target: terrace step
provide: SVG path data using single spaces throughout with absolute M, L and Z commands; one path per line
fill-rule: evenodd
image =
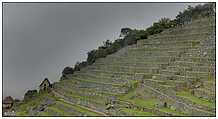
M 162 93 L 163 93 L 174 99 L 184 103 L 193 107 L 194 107 L 208 111 L 213 112 L 211 113 L 215 113 L 215 109 L 216 108 L 212 107 L 205 105 L 200 104 L 197 102 L 193 100 L 191 100 L 187 98 L 185 98 L 181 96 L 177 96 L 168 88 L 164 86 L 162 86 L 157 83 L 155 83 L 157 84 L 153 83 L 149 82 L 151 83 L 144 83 L 155 89 L 161 92 Z M 195 98 L 197 98 L 196 96 Z M 200 100 L 199 98 L 198 100 Z
M 121 100 L 119 100 L 118 103 L 123 105 L 128 106 L 128 108 L 135 110 L 137 110 L 135 109 L 143 111 L 152 112 L 154 114 L 156 114 L 162 116 L 179 116 L 181 115 L 173 114 L 171 113 L 173 112 L 169 112 L 163 111 L 149 107 L 147 107 L 139 105 L 125 101 Z M 131 115 L 129 116 L 133 116 L 135 115 Z
M 162 100 L 165 100 L 167 103 L 169 107 L 170 108 L 174 110 L 176 110 L 183 113 L 188 114 L 195 116 L 215 116 L 215 114 L 195 108 L 192 107 L 187 105 L 187 104 L 184 103 L 176 100 L 171 97 L 167 96 L 166 94 L 162 93 L 161 92 L 157 90 L 152 88 L 153 87 L 147 86 L 149 85 L 142 84 L 143 89 L 144 89 L 148 92 L 152 94 L 154 94 L 152 95 Z
M 118 93 L 109 92 L 101 90 L 95 90 L 83 88 L 77 88 L 70 85 L 68 85 L 64 84 L 64 86 L 56 85 L 55 84 L 55 88 L 63 92 L 63 93 L 67 92 L 65 93 L 70 93 L 77 94 L 82 96 L 86 96 L 88 97 L 97 99 L 102 100 L 106 100 L 111 98 L 115 98 L 117 96 L 122 95 Z
M 200 44 L 200 41 L 192 40 L 187 40 L 183 41 L 175 41 L 161 42 L 153 42 L 143 43 L 143 45 L 140 45 L 136 48 L 166 48 L 174 46 L 175 48 L 175 46 L 178 47 L 184 47 L 191 46 L 189 47 L 194 46 Z
M 136 67 L 129 67 L 129 68 L 127 67 L 125 68 L 121 66 L 122 67 L 117 66 L 119 65 L 115 66 L 108 65 L 102 66 L 103 65 L 99 66 L 100 65 L 96 66 L 97 65 L 88 68 L 91 70 L 103 70 L 107 71 L 122 72 L 132 72 L 147 73 L 157 73 L 159 72 L 159 68 L 157 67 L 144 67 L 140 68 Z
M 194 67 L 189 66 L 185 67 L 186 66 L 175 65 L 177 66 L 169 66 L 168 65 L 167 70 L 180 71 L 180 72 L 185 71 L 189 71 L 204 72 L 211 72 L 215 70 L 215 67 L 201 66 L 192 66 Z
M 204 87 L 210 90 L 215 91 L 216 91 L 216 85 L 214 80 L 214 82 L 204 81 L 203 84 Z
M 182 41 L 191 40 L 195 40 L 199 41 L 204 39 L 208 37 L 209 35 L 213 35 L 216 33 L 214 32 L 200 32 L 202 33 L 197 33 L 189 34 L 185 35 L 187 34 L 172 35 L 160 36 L 150 37 L 147 39 L 151 42 L 168 42 L 173 40 L 174 41 Z
M 106 116 L 110 116 L 109 115 L 101 111 L 105 110 L 104 109 L 104 106 L 100 104 L 89 101 L 86 101 L 76 98 L 73 99 L 71 96 L 71 98 L 68 96 L 64 95 L 61 93 L 60 93 L 56 90 L 55 89 L 52 93 L 57 97 L 60 99 L 58 100 L 64 101 L 66 103 L 72 104 L 76 104 L 83 108 L 96 113 Z M 104 110 L 99 111 L 100 108 Z
M 215 91 L 213 91 L 203 88 L 199 88 L 194 90 L 194 95 L 199 98 L 201 98 L 212 102 L 216 102 L 216 95 Z
M 206 25 L 192 26 L 194 25 L 188 26 L 188 25 L 184 27 L 176 29 L 170 29 L 163 32 L 158 35 L 162 35 L 161 36 L 172 34 L 170 35 L 186 34 L 194 33 L 199 32 L 209 32 L 207 31 L 211 32 L 214 31 L 215 27 L 215 26 L 214 22 L 213 24 Z
M 81 85 L 85 88 L 95 89 L 98 90 L 111 91 L 115 93 L 126 93 L 124 92 L 128 91 L 128 87 L 124 85 L 109 83 L 100 82 L 96 81 L 91 81 L 86 79 L 82 79 L 77 77 L 73 77 L 69 79 L 66 79 L 72 81 L 73 84 Z
M 63 102 L 61 101 L 56 101 L 55 106 L 56 106 L 63 111 L 73 115 L 73 116 L 77 115 L 75 116 L 89 116 L 77 110 L 64 105 L 63 106 Z

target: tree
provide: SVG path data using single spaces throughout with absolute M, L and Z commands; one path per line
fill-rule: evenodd
M 71 67 L 65 67 L 62 73 L 62 75 L 73 74 L 74 73 L 74 69 Z

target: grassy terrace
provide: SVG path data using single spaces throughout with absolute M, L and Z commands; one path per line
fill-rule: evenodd
M 183 72 L 191 73 L 204 74 L 212 74 L 209 72 L 205 72 L 193 71 L 185 71 Z M 163 70 L 162 71 L 166 72 L 170 72 L 177 73 L 181 71 L 169 70 Z
M 146 69 L 144 70 L 149 69 L 159 69 L 159 67 L 141 67 L 131 66 L 127 66 L 113 65 L 104 65 L 102 64 L 97 66 L 105 67 L 108 68 L 106 67 L 115 68 L 119 68 L 132 69 L 143 69 L 141 70 Z
M 105 73 L 118 74 L 125 74 L 132 75 L 136 74 L 147 75 L 151 75 L 151 73 L 147 73 L 137 72 L 122 72 L 112 71 L 98 70 L 94 70 L 92 71 Z
M 149 50 L 147 51 L 152 50 L 152 51 L 159 50 L 169 50 L 182 49 L 195 49 L 200 47 L 196 46 L 177 46 L 175 47 L 176 46 L 172 47 L 160 48 L 135 48 L 132 50 Z
M 182 104 L 190 108 L 201 111 L 206 112 L 211 114 L 215 114 L 214 113 L 206 111 L 206 110 L 201 109 L 194 107 L 192 107 L 180 101 L 173 99 L 175 98 L 170 97 L 167 95 L 163 93 L 162 93 L 159 91 L 155 89 L 154 89 L 151 87 L 147 85 L 145 87 L 149 88 L 150 89 L 155 92 L 159 93 L 161 95 L 166 97 L 172 101 L 174 101 Z M 191 99 L 193 98 L 194 99 L 199 101 L 199 102 L 203 100 L 199 100 L 201 99 L 195 97 L 194 95 L 192 98 L 190 98 Z M 183 93 L 182 95 L 180 91 L 180 95 L 184 97 L 185 95 Z M 175 95 L 179 96 L 178 93 Z M 190 96 L 185 96 L 187 97 L 189 98 L 189 97 Z M 201 102 L 200 104 L 202 104 Z
M 180 29 L 170 29 L 162 32 L 158 35 L 168 34 L 176 32 L 180 32 L 181 30 L 181 32 L 185 30 L 190 30 L 194 31 L 192 30 L 206 29 L 213 27 L 215 27 L 215 24 L 209 24 L 211 25 L 197 26 L 193 26 L 189 27 L 191 26 L 186 26 Z
M 18 113 L 17 112 L 16 116 L 30 116 L 27 111 L 27 104 L 22 104 L 17 111 Z
M 214 69 L 215 67 L 208 66 L 210 67 L 206 66 L 189 66 L 191 67 L 179 65 L 174 65 L 172 66 L 168 66 L 168 68 L 178 68 L 183 69 L 196 68 L 203 68 Z
M 144 65 L 149 64 L 169 64 L 168 60 L 167 62 L 157 62 L 151 61 L 147 62 L 149 61 L 145 62 L 141 62 L 135 61 L 136 64 L 146 64 Z M 116 63 L 117 65 L 122 64 L 126 64 L 130 63 L 134 65 L 135 65 L 134 62 L 126 62 L 116 61 L 118 62 L 112 63 L 110 64 L 115 64 Z M 104 65 L 104 63 L 98 63 L 99 66 L 101 64 Z M 107 65 L 109 65 L 108 63 Z
M 210 80 L 205 81 L 205 82 L 214 84 L 215 86 L 216 80 L 209 78 L 208 79 Z M 214 78 L 215 78 L 215 77 L 214 76 Z
M 203 91 L 208 93 L 211 94 L 215 95 L 217 93 L 214 91 L 210 90 L 206 88 L 198 88 L 197 90 Z
M 51 106 L 47 108 L 51 110 L 52 110 L 58 113 L 59 115 L 64 116 L 76 116 L 74 115 L 73 115 L 62 110 L 55 106 Z
M 112 58 L 125 59 L 129 59 L 133 58 L 140 59 L 147 59 L 152 58 L 150 59 L 157 58 L 179 58 L 177 59 L 182 58 L 199 59 L 202 59 L 215 60 L 215 58 L 207 56 L 203 57 L 195 56 L 180 56 L 182 57 L 174 56 L 169 55 L 171 56 L 163 56 L 159 55 L 157 56 L 140 56 L 128 57 L 124 56 L 126 57 L 118 56 L 111 56 L 108 58 Z
M 166 82 L 171 82 L 184 83 L 186 81 L 180 80 L 165 80 L 151 79 L 145 79 L 143 80 L 148 80 L 161 83 L 168 81 Z M 155 73 L 154 75 L 156 75 Z M 166 84 L 165 86 L 167 86 Z
M 111 79 L 115 77 L 104 76 L 102 75 L 98 75 L 89 73 L 81 73 L 79 74 L 84 75 L 95 78 L 109 79 Z M 128 82 L 131 83 L 138 83 L 136 82 L 138 81 L 127 78 L 116 78 L 117 79 L 123 80 Z
M 187 40 L 183 41 L 171 41 L 159 42 L 155 42 L 143 43 L 143 45 L 163 45 L 176 44 L 182 44 L 187 45 L 184 43 L 200 43 L 200 41 L 194 40 Z
M 99 100 L 88 97 L 83 96 L 70 92 L 65 94 L 69 97 L 72 97 L 83 100 L 93 102 L 99 104 L 104 104 L 106 103 L 102 100 Z M 67 87 L 63 87 L 63 90 L 67 90 L 70 91 L 71 89 Z
M 47 112 L 41 111 L 40 110 L 40 115 L 43 116 L 55 116 Z
M 136 116 L 159 116 L 161 115 L 154 114 L 151 112 L 145 111 L 135 110 L 127 108 L 122 108 L 123 111 L 132 116 L 132 114 L 136 113 Z
M 71 83 L 70 85 L 71 85 L 75 87 L 76 87 L 82 91 L 95 92 L 96 93 L 110 95 L 122 95 L 120 93 L 116 93 L 102 90 L 91 89 L 89 88 L 84 88 L 83 85 L 80 85 Z M 61 83 L 56 83 L 59 85 L 64 88 L 69 89 L 67 90 L 72 90 L 72 89 L 68 87 Z
M 43 104 L 47 104 L 47 102 L 43 99 L 47 98 L 48 100 L 48 98 L 52 100 L 54 100 L 54 97 L 51 96 L 47 93 L 42 93 L 39 95 L 35 95 L 38 97 L 36 97 L 32 100 L 27 103 L 23 104 L 22 104 L 17 108 L 17 112 L 18 112 L 16 116 L 31 116 L 28 114 L 28 110 L 27 110 L 30 106 L 30 108 L 34 108 L 35 107 L 37 103 Z
M 89 101 L 92 102 L 99 104 L 104 104 L 106 103 L 102 100 L 98 100 L 91 98 L 83 96 L 77 95 L 72 93 L 68 93 L 70 94 L 66 94 L 70 97 L 72 97 L 77 98 L 83 100 Z
M 75 104 L 75 105 L 70 104 L 59 100 L 57 101 L 56 102 L 62 105 L 70 108 L 74 110 L 76 110 L 84 114 L 87 114 L 89 116 L 103 116 L 103 115 L 90 111 L 80 106 Z
M 215 33 L 211 32 L 199 32 L 201 33 L 198 32 L 196 33 L 185 34 L 177 35 L 172 35 L 158 36 L 151 36 L 147 39 L 153 40 L 157 40 L 169 38 L 176 38 L 187 37 L 194 36 L 207 35 L 211 35 Z M 176 39 L 171 39 L 174 40 Z
M 185 61 L 175 61 L 175 63 L 185 63 L 194 64 L 203 65 L 204 63 L 195 62 Z
M 146 80 L 153 81 L 154 82 L 161 83 L 166 82 L 162 80 L 152 79 L 143 79 Z
M 155 104 L 161 102 L 159 99 L 152 97 L 152 95 L 149 95 L 151 94 L 145 92 L 144 90 L 140 88 L 135 88 L 137 89 L 134 89 L 127 94 L 119 97 L 117 97 L 121 100 L 129 102 L 142 106 L 146 107 L 151 108 L 165 112 L 167 112 L 173 114 L 183 116 L 188 116 L 188 115 L 181 113 L 177 111 L 175 111 L 165 107 L 161 107 L 161 108 L 155 106 Z
M 109 71 L 99 70 L 95 70 L 93 71 L 107 73 L 122 74 L 129 74 L 134 75 L 135 74 L 150 75 L 154 75 L 164 77 L 170 77 L 170 75 L 162 74 L 157 74 L 145 73 L 135 72 L 137 73 L 131 72 L 119 72 Z M 181 75 L 174 75 L 175 77 L 182 78 L 195 79 L 200 77 L 185 76 Z M 174 81 L 183 82 L 182 80 L 172 80 Z
M 28 117 L 31 116 L 26 112 L 19 112 L 15 115 L 17 116 L 21 116 L 24 117 L 22 116 L 26 117 L 24 116 Z
M 173 75 L 174 76 L 180 78 L 184 78 L 195 79 L 200 77 L 185 76 L 181 75 L 180 75 Z M 164 77 L 170 77 L 171 75 L 161 74 L 152 74 L 154 75 Z M 175 81 L 183 81 L 181 80 L 172 80 Z
M 216 107 L 216 103 L 215 103 L 202 99 L 199 98 L 190 94 L 189 92 L 182 91 L 180 92 L 175 92 L 176 95 L 190 100 L 194 102 L 196 102 L 200 104 L 208 106 L 214 108 Z
M 73 79 L 82 81 L 87 82 L 94 83 L 107 85 L 118 86 L 124 86 L 120 84 L 109 83 L 96 81 L 95 80 L 83 79 L 85 78 L 72 77 Z

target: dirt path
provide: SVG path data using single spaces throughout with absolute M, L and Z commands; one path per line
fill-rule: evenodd
M 75 105 L 77 104 L 73 103 L 64 99 L 64 96 L 54 91 L 51 92 L 55 95 L 55 96 L 61 98 L 58 100 L 60 100 L 67 103 L 74 105 Z M 105 116 L 110 116 L 106 114 L 97 110 L 90 108 L 80 105 L 76 105 L 78 106 L 80 106 L 80 107 L 88 110 L 93 112 L 101 114 Z

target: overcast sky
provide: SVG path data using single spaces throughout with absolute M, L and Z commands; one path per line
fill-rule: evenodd
M 140 29 L 144 29 L 152 25 L 152 23 L 158 21 L 161 17 L 175 18 L 179 11 L 183 11 L 189 5 L 196 5 L 193 3 L 119 3 L 4 3 L 3 6 L 3 97 L 10 95 L 16 98 L 22 98 L 25 92 L 30 89 L 35 89 L 39 86 L 41 81 L 46 77 L 52 82 L 59 80 L 63 69 L 67 66 L 73 66 L 78 61 L 86 60 L 88 51 L 95 49 L 104 41 L 108 39 L 111 40 L 118 38 L 121 28 L 126 27 Z

